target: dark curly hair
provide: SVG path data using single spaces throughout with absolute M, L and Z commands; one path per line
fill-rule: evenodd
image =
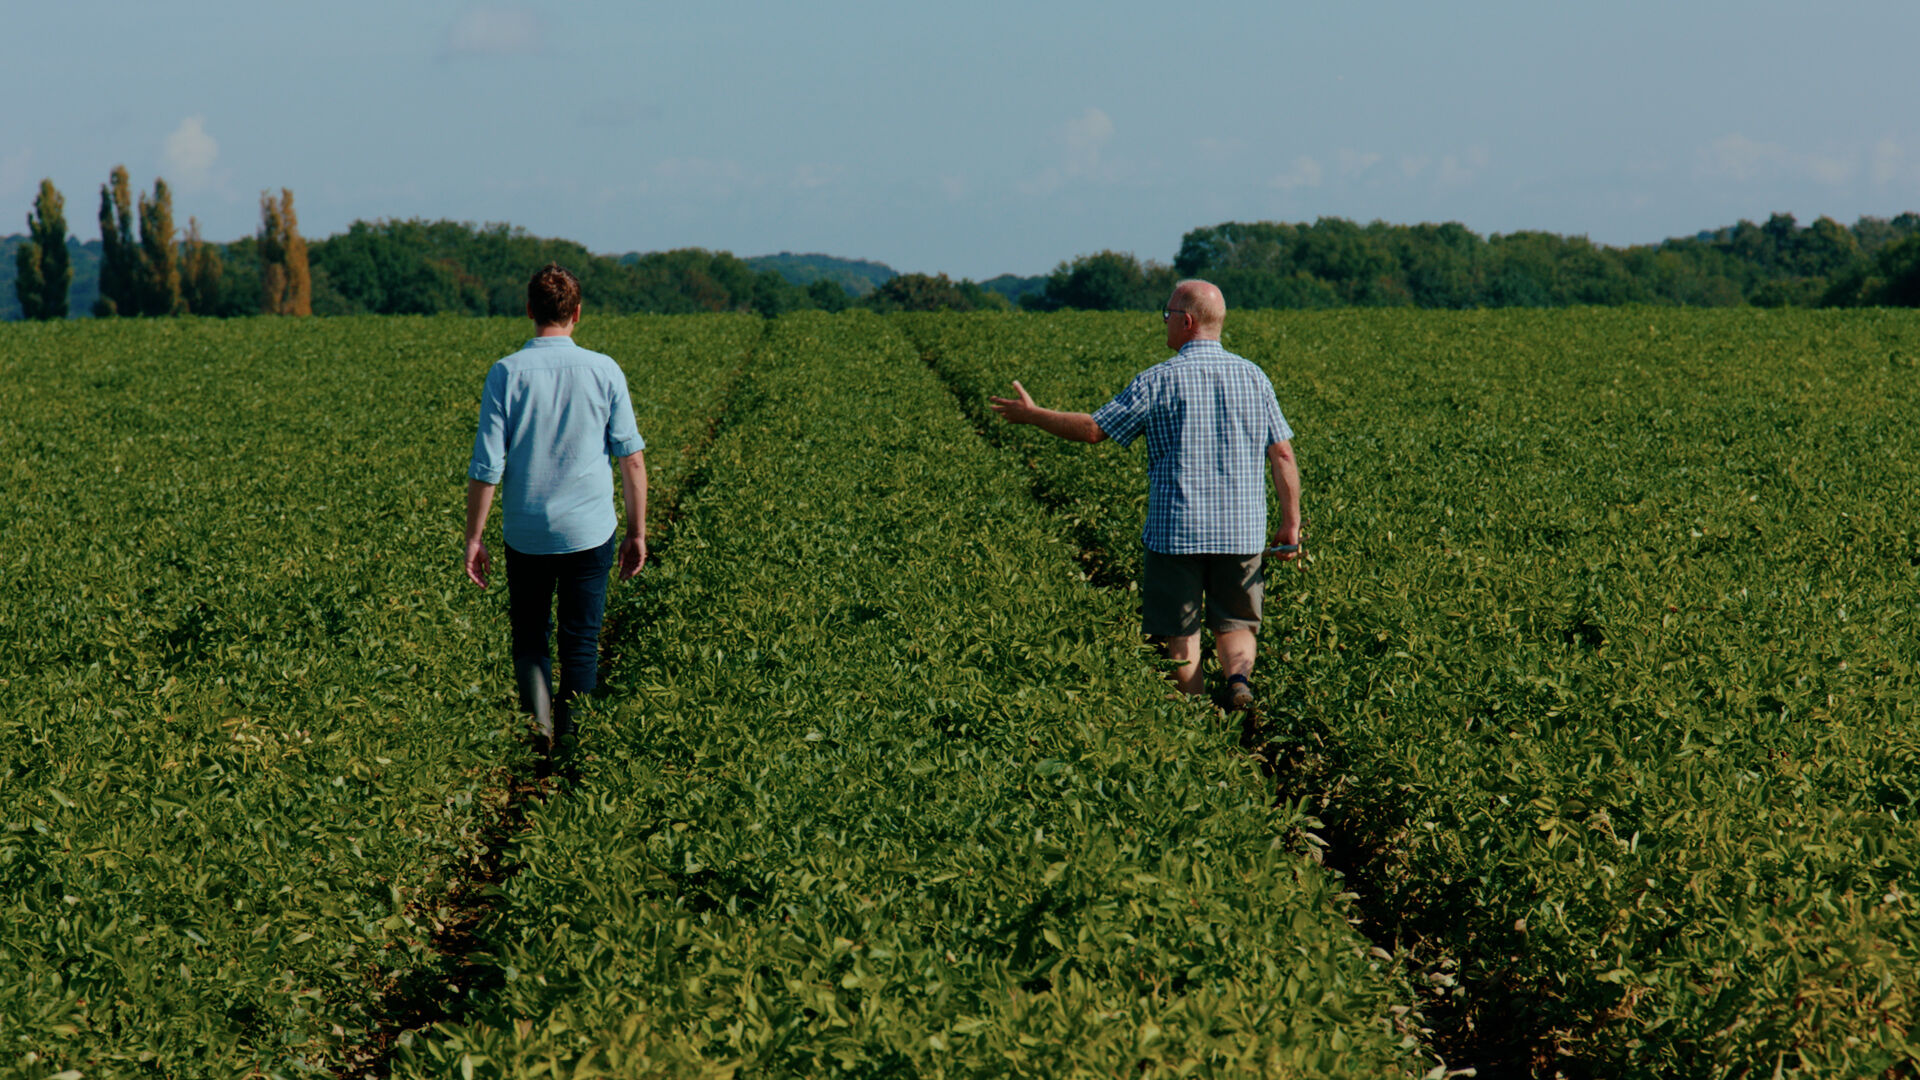
M 536 323 L 543 326 L 554 326 L 567 323 L 575 317 L 582 303 L 580 283 L 573 273 L 555 263 L 550 263 L 534 273 L 529 282 L 527 295 L 529 314 Z

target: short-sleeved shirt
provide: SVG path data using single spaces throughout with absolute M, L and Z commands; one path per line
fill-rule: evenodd
M 1266 374 L 1254 364 L 1225 350 L 1217 340 L 1192 340 L 1177 355 L 1139 374 L 1126 388 L 1092 415 L 1106 436 L 1127 447 L 1144 431 L 1150 456 L 1148 513 L 1142 538 L 1146 548 L 1165 554 L 1206 553 L 1252 555 L 1265 549 L 1267 538 L 1267 446 L 1293 438 Z
M 508 546 L 526 554 L 562 554 L 596 547 L 612 536 L 618 525 L 609 458 L 626 457 L 643 449 L 623 371 L 610 357 L 577 346 L 569 337 L 536 337 L 516 353 L 495 363 L 486 377 L 468 478 L 501 486 L 503 536 Z

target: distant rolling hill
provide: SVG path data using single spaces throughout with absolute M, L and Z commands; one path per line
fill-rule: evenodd
M 803 286 L 822 279 L 838 283 L 850 296 L 863 297 L 898 274 L 885 264 L 866 260 L 849 259 L 821 254 L 800 254 L 782 252 L 778 254 L 748 257 L 743 260 L 756 271 L 775 270 L 791 283 Z

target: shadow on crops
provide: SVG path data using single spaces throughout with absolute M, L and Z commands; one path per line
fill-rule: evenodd
M 504 983 L 499 969 L 480 961 L 483 926 L 497 914 L 503 885 L 520 869 L 508 856 L 515 838 L 525 827 L 526 807 L 534 800 L 544 801 L 555 793 L 554 783 L 529 777 L 525 765 L 519 773 L 501 768 L 485 797 L 497 806 L 481 830 L 479 849 L 446 894 L 432 898 L 432 912 L 418 906 L 410 914 L 420 922 L 436 926 L 427 941 L 438 958 L 434 964 L 414 970 L 385 986 L 379 1013 L 385 1020 L 351 1056 L 339 1075 L 350 1080 L 366 1080 L 387 1075 L 403 1035 L 437 1024 L 457 1021 L 468 1003 L 499 988 Z M 527 740 L 528 762 L 534 757 L 531 737 Z
M 1461 892 L 1446 883 L 1417 881 L 1407 874 L 1393 849 L 1412 816 L 1406 797 L 1397 792 L 1353 783 L 1343 744 L 1324 724 L 1284 698 L 1284 684 L 1276 678 L 1274 699 L 1283 703 L 1240 714 L 1240 743 L 1273 782 L 1276 804 L 1303 806 L 1318 831 L 1296 839 L 1355 896 L 1356 929 L 1379 947 L 1407 961 L 1409 980 L 1419 997 L 1417 1008 L 1425 1049 L 1454 1068 L 1473 1067 L 1481 1078 L 1555 1076 L 1565 1065 L 1554 1054 L 1553 1018 L 1542 1014 L 1535 1004 L 1550 994 L 1545 988 L 1495 980 L 1457 987 L 1463 957 L 1456 955 L 1461 916 L 1449 898 Z

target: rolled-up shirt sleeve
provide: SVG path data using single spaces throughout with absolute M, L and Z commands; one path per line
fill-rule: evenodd
M 1092 418 L 1106 436 L 1124 447 L 1130 445 L 1143 431 L 1147 415 L 1146 396 L 1141 377 L 1137 376 L 1124 390 L 1092 414 Z
M 624 458 L 645 449 L 645 442 L 637 430 L 636 420 L 624 374 L 615 375 L 611 388 L 611 402 L 606 433 L 606 451 L 611 458 Z
M 469 479 L 490 484 L 499 484 L 505 471 L 507 418 L 505 405 L 507 374 L 504 364 L 496 363 L 489 373 L 484 385 L 474 446 L 468 472 Z

